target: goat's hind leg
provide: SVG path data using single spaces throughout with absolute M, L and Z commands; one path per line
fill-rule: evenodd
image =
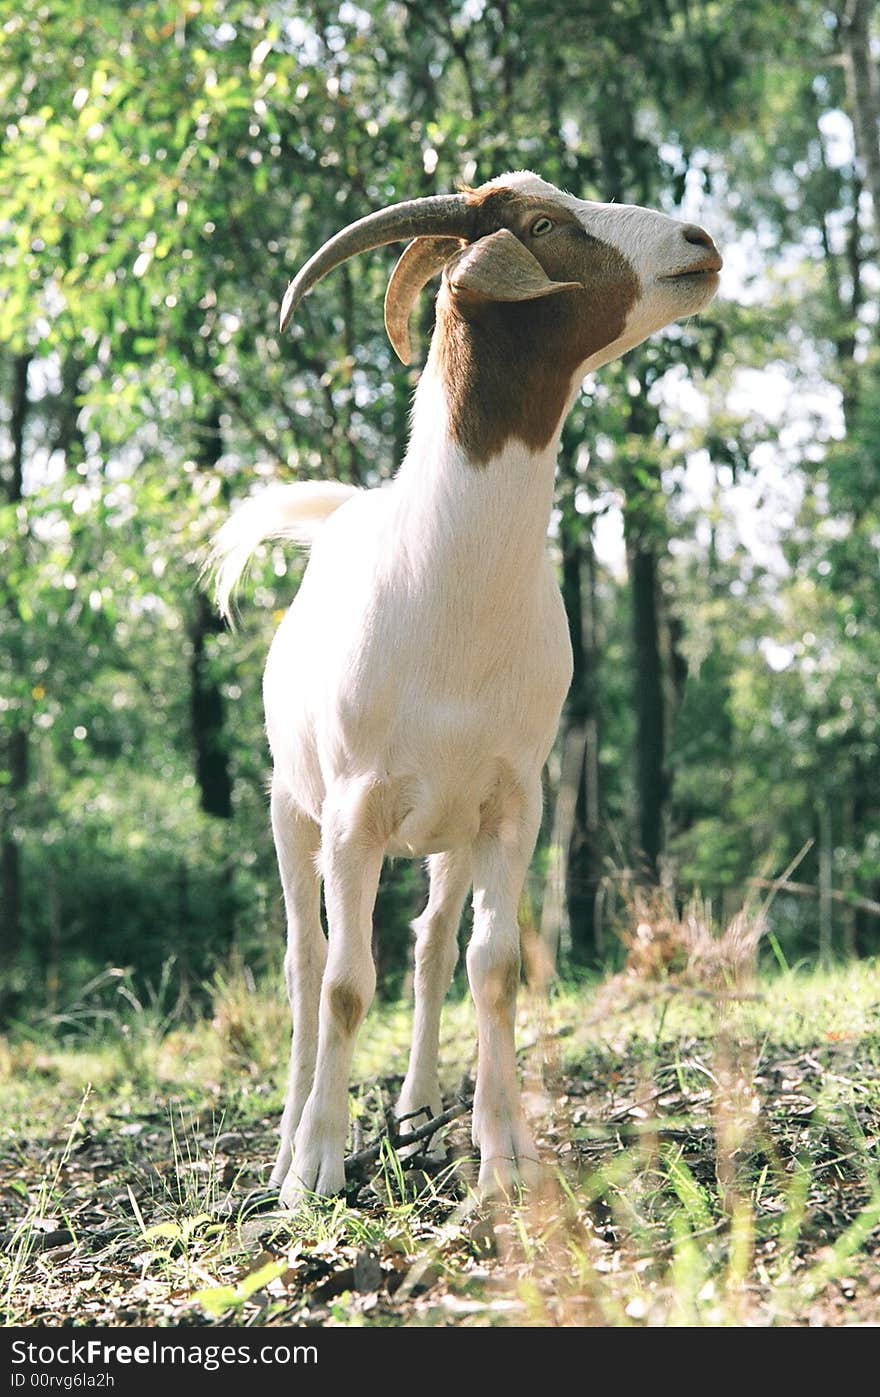
M 287 947 L 285 959 L 285 975 L 293 1029 L 287 1094 L 280 1130 L 280 1147 L 270 1181 L 273 1188 L 281 1185 L 291 1164 L 294 1136 L 313 1083 L 317 1047 L 320 991 L 327 953 L 327 946 L 320 919 L 320 877 L 318 869 L 320 830 L 318 824 L 298 809 L 275 781 L 272 788 L 271 806 L 272 826 L 287 915 Z
M 400 1126 L 401 1139 L 440 1112 L 442 1104 L 438 1076 L 438 1049 L 441 1012 L 458 957 L 457 936 L 464 901 L 471 883 L 472 863 L 470 849 L 434 854 L 428 860 L 430 887 L 427 907 L 412 925 L 415 936 L 415 1001 L 412 1044 L 407 1072 L 395 1110 L 398 1118 L 407 1117 Z M 429 1141 L 419 1142 L 419 1148 L 426 1149 Z

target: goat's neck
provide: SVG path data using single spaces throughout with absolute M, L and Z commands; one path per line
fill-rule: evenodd
M 446 385 L 432 354 L 417 390 L 410 447 L 394 483 L 401 507 L 398 513 L 398 540 L 406 548 L 407 564 L 414 581 L 436 586 L 438 578 L 461 596 L 462 602 L 489 615 L 502 607 L 510 611 L 535 594 L 535 577 L 542 565 L 553 498 L 554 471 L 562 418 L 549 441 L 537 448 L 511 435 L 488 461 L 476 463 L 454 436 Z

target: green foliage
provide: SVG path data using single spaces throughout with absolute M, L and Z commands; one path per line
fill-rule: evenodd
M 60 1012 L 106 964 L 136 968 L 139 994 L 158 984 L 172 956 L 181 985 L 199 985 L 234 951 L 258 966 L 275 955 L 283 923 L 268 829 L 259 674 L 272 631 L 297 586 L 303 560 L 275 547 L 256 558 L 234 635 L 206 624 L 198 577 L 207 541 L 234 501 L 269 480 L 333 475 L 371 486 L 391 474 L 404 448 L 413 374 L 397 365 L 383 333 L 381 301 L 394 250 L 356 259 L 322 285 L 283 344 L 274 330 L 286 278 L 335 229 L 382 203 L 527 166 L 589 197 L 642 202 L 706 219 L 729 252 L 732 292 L 696 324 L 678 325 L 586 384 L 565 429 L 559 562 L 589 558 L 599 820 L 594 865 L 609 871 L 637 863 L 637 687 L 624 560 L 597 562 L 610 520 L 625 519 L 626 544 L 654 554 L 666 729 L 663 874 L 679 891 L 735 900 L 752 874 L 775 874 L 812 838 L 800 877 L 816 883 L 824 828 L 835 889 L 869 904 L 880 890 L 878 470 L 875 243 L 860 200 L 859 170 L 839 133 L 847 99 L 834 14 L 809 4 L 621 2 L 580 10 L 558 3 L 280 4 L 262 9 L 241 1 L 24 0 L 0 27 L 0 834 L 6 879 L 18 878 L 16 937 L 5 979 L 6 1012 L 27 1011 L 29 998 Z M 424 876 L 402 861 L 387 870 L 376 914 L 379 977 L 388 993 L 400 988 Z M 767 564 L 739 537 L 733 497 L 783 485 L 800 496 Z M 205 813 L 193 712 L 197 681 L 217 704 L 216 754 L 232 790 L 231 819 Z M 818 944 L 817 902 L 779 897 L 772 915 L 789 960 Z M 767 368 L 805 400 L 780 417 L 763 398 L 743 408 L 743 373 Z M 835 904 L 834 945 L 847 950 L 876 947 L 877 917 Z M 689 485 L 695 463 L 714 483 L 708 505 Z M 27 403 L 16 402 L 16 374 L 27 358 Z M 556 793 L 548 781 L 548 839 Z

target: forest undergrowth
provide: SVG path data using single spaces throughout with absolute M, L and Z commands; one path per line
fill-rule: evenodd
M 679 917 L 657 903 L 639 910 L 624 970 L 598 983 L 524 988 L 517 1031 L 525 1100 L 545 1168 L 543 1186 L 519 1198 L 488 1204 L 475 1198 L 468 1104 L 475 1064 L 473 1011 L 463 993 L 446 1006 L 442 1047 L 449 1120 L 427 1155 L 401 1160 L 387 1126 L 405 1063 L 411 1012 L 406 1004 L 379 1006 L 370 1013 L 358 1046 L 352 1095 L 349 1181 L 346 1194 L 290 1217 L 266 1189 L 284 1083 L 288 1017 L 279 985 L 257 985 L 240 964 L 213 981 L 213 1015 L 192 1023 L 137 1000 L 123 972 L 107 972 L 79 1004 L 55 1020 L 20 1028 L 0 1043 L 0 1077 L 7 1106 L 0 1146 L 0 1300 L 7 1326 L 373 1326 L 847 1325 L 880 1323 L 880 981 L 874 961 L 827 968 L 756 967 L 758 933 L 742 918 L 718 935 L 695 903 Z

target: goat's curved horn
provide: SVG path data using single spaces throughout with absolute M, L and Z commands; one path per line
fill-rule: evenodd
M 401 202 L 370 214 L 343 229 L 327 242 L 308 260 L 288 287 L 283 298 L 279 327 L 284 332 L 301 300 L 316 283 L 339 264 L 358 253 L 394 242 L 412 239 L 422 236 L 449 236 L 467 239 L 473 234 L 475 220 L 475 211 L 466 194 L 434 196 Z
M 431 279 L 461 247 L 461 238 L 449 237 L 421 237 L 411 241 L 394 268 L 387 287 L 384 306 L 384 320 L 389 339 L 402 364 L 410 364 L 411 350 L 409 331 L 409 319 L 420 292 Z

